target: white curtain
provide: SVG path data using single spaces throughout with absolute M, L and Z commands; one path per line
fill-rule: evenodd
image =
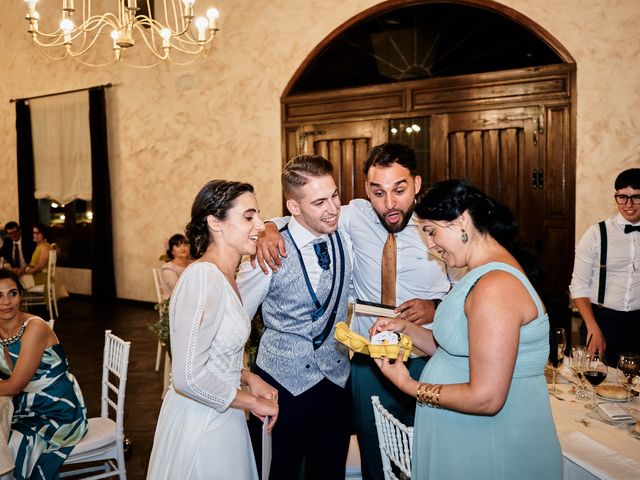
M 30 107 L 34 155 L 35 191 L 34 195 L 36 199 L 51 199 L 63 204 L 68 203 L 76 199 L 90 201 L 92 197 L 91 166 L 91 154 L 88 93 L 85 91 L 30 100 Z

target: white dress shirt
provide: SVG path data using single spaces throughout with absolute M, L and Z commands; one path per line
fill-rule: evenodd
M 370 202 L 364 199 L 354 199 L 347 205 L 342 205 L 339 220 L 340 231 L 348 232 L 352 245 L 353 272 L 350 298 L 379 303 L 381 299 L 381 267 L 382 250 L 388 236 L 388 232 L 378 217 Z M 396 294 L 397 306 L 410 299 L 442 299 L 450 289 L 453 281 L 459 279 L 467 269 L 447 269 L 443 261 L 429 254 L 419 226 L 413 216 L 406 227 L 400 232 L 396 234 L 397 270 Z M 349 328 L 368 339 L 368 330 L 377 317 L 354 315 Z M 287 217 L 272 219 L 280 228 L 286 223 Z M 431 328 L 431 324 L 427 324 L 424 328 Z
M 604 306 L 611 309 L 624 312 L 640 310 L 640 232 L 624 233 L 624 225 L 630 224 L 620 213 L 605 221 L 607 236 L 606 283 Z M 599 284 L 601 244 L 599 225 L 595 224 L 589 227 L 576 247 L 576 253 L 572 279 L 570 287 L 571 298 L 590 298 L 593 304 L 597 304 Z
M 255 313 L 266 297 L 269 289 L 272 273 L 271 269 L 265 275 L 260 268 L 253 268 L 247 257 L 240 265 L 236 280 L 237 285 L 248 317 L 252 319 Z M 314 247 L 314 240 L 324 240 L 328 242 L 328 250 L 331 257 L 331 266 L 335 265 L 336 260 L 333 256 L 328 235 L 316 236 L 299 223 L 294 217 L 290 217 L 288 228 L 291 235 L 301 253 L 302 259 L 312 287 L 316 292 L 322 271 Z M 341 231 L 340 235 L 348 252 L 352 250 L 351 243 L 348 235 Z M 289 251 L 287 256 L 297 255 L 296 251 Z M 301 275 L 300 281 L 304 281 Z M 280 227 L 284 226 L 286 220 Z
M 414 216 L 403 230 L 395 234 L 397 258 L 396 269 L 396 305 L 412 299 L 441 299 L 449 292 L 453 280 L 461 277 L 467 270 L 452 269 L 448 271 L 444 262 L 430 254 L 421 233 L 421 229 Z M 349 233 L 353 246 L 353 298 L 374 302 L 380 302 L 381 290 L 382 251 L 388 236 L 388 232 L 378 217 L 370 202 L 364 199 L 354 199 L 349 204 L 342 207 L 339 222 L 342 229 Z M 349 328 L 368 338 L 368 330 L 377 317 L 354 315 Z M 432 324 L 426 324 L 424 328 L 431 328 Z

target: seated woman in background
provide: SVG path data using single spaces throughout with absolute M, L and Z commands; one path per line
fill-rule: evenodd
M 169 298 L 180 276 L 184 270 L 191 262 L 189 251 L 189 243 L 185 236 L 181 234 L 176 234 L 169 238 L 168 247 L 166 253 L 169 261 L 165 263 L 161 269 L 163 298 Z
M 0 344 L 3 348 L 0 357 L 0 396 L 13 396 L 14 411 L 9 439 L 9 448 L 15 462 L 13 477 L 18 480 L 34 478 L 58 479 L 58 470 L 75 445 L 82 439 L 87 429 L 87 417 L 83 397 L 79 387 L 70 372 L 66 356 L 55 334 L 44 320 L 20 311 L 23 288 L 17 275 L 11 270 L 0 270 Z
M 33 224 L 33 239 L 36 245 L 30 261 L 22 273 L 25 274 L 29 274 L 33 276 L 34 284 L 42 284 L 46 283 L 47 268 L 51 246 L 46 239 L 46 227 L 39 223 Z

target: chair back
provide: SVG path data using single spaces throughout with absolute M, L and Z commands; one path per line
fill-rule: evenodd
M 124 413 L 125 395 L 129 358 L 130 347 L 131 343 L 123 340 L 111 333 L 111 330 L 105 330 L 105 337 L 102 378 L 101 403 L 101 417 L 109 417 L 109 408 L 115 412 L 116 432 L 116 437 L 122 441 L 124 437 Z M 112 398 L 111 395 L 116 397 L 115 402 Z
M 55 244 L 52 244 L 50 249 L 48 261 L 47 272 L 46 288 L 50 295 L 55 293 L 55 277 L 57 261 L 57 252 Z
M 161 269 L 157 268 L 153 268 L 152 270 L 155 288 L 157 299 L 157 304 L 162 303 L 163 300 L 162 283 Z
M 385 480 L 399 480 L 393 470 L 393 466 L 403 474 L 405 478 L 411 478 L 411 464 L 413 432 L 413 427 L 408 427 L 398 420 L 388 411 L 381 404 L 378 396 L 371 396 L 383 467 L 383 471 Z

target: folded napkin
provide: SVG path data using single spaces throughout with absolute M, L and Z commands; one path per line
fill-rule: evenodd
M 560 440 L 562 445 L 563 455 L 578 465 L 600 478 L 605 479 L 613 478 L 618 479 L 638 479 L 638 472 L 640 472 L 640 463 L 637 462 L 606 447 L 577 430 L 560 436 Z

